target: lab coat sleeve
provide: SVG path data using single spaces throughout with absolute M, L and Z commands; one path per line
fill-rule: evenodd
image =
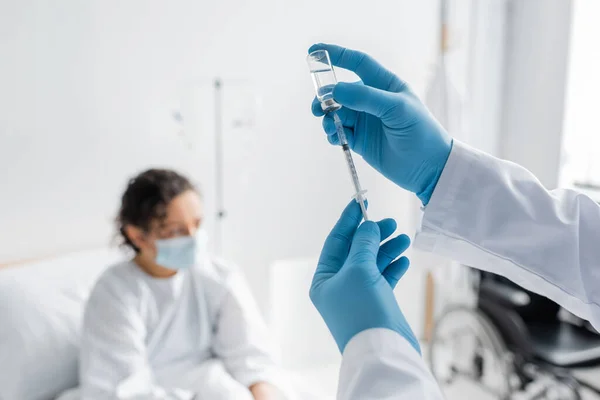
M 588 197 L 575 191 L 560 189 L 547 191 L 534 175 L 519 165 L 498 159 L 455 141 L 445 168 L 429 203 L 425 209 L 420 229 L 414 242 L 417 248 L 451 258 L 463 264 L 505 276 L 521 286 L 548 297 L 575 314 L 590 321 L 596 328 L 600 328 L 600 206 Z
M 363 331 L 352 338 L 344 350 L 337 397 L 338 400 L 372 399 L 383 400 L 389 399 L 400 400 L 442 400 L 443 398 L 438 385 L 419 354 L 415 350 L 403 337 L 396 332 L 381 328 Z
M 186 390 L 174 388 L 167 389 L 155 385 L 152 372 L 147 361 L 145 338 L 145 325 L 137 309 L 135 298 L 127 298 L 127 288 L 122 288 L 112 282 L 99 282 L 94 289 L 87 304 L 84 316 L 80 363 L 80 380 L 82 399 L 147 400 L 192 400 L 195 394 Z
M 247 387 L 259 382 L 268 382 L 274 384 L 279 380 L 279 371 L 271 345 L 272 339 L 247 284 L 239 273 L 231 272 L 225 284 L 226 290 L 218 310 L 213 348 L 216 356 L 222 360 L 229 373 L 239 382 Z

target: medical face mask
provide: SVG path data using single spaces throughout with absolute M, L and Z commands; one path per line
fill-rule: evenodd
M 207 235 L 205 231 L 201 229 L 192 236 L 187 236 L 168 239 L 160 239 L 156 241 L 157 254 L 155 261 L 158 265 L 165 267 L 169 269 L 177 270 L 189 268 L 195 265 L 206 254 L 207 240 Z

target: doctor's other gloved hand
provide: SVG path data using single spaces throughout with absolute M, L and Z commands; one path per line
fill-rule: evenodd
M 391 236 L 397 228 L 394 219 L 385 219 L 377 223 L 369 221 L 360 224 L 362 217 L 360 205 L 353 200 L 346 208 L 325 242 L 310 290 L 310 298 L 324 320 L 342 353 L 352 337 L 365 330 L 373 328 L 386 328 L 397 332 L 402 336 L 420 353 L 420 348 L 417 340 L 400 309 L 393 292 L 394 287 L 408 268 L 409 262 L 406 257 L 397 258 L 409 247 L 410 239 L 403 234 L 393 238 L 381 245 L 381 241 Z
M 403 81 L 368 55 L 360 52 L 329 44 L 315 44 L 308 51 L 327 50 L 333 65 L 355 72 L 363 82 L 349 83 L 339 82 L 334 88 L 333 94 L 335 101 L 343 106 L 337 113 L 343 124 L 351 148 L 360 155 L 372 166 L 393 182 L 407 190 L 416 193 L 424 205 L 428 203 L 450 153 L 452 145 L 452 138 L 431 114 L 425 106 Z M 332 114 L 327 114 L 323 120 L 323 126 L 331 144 L 339 144 Z M 316 97 L 312 105 L 313 114 L 317 116 L 325 115 Z

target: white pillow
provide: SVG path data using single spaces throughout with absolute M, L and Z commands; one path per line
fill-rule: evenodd
M 124 254 L 116 250 L 103 249 L 76 253 L 67 256 L 0 270 L 0 399 L 45 400 L 53 398 L 65 390 L 77 384 L 77 367 L 80 326 L 84 306 L 95 280 L 106 268 L 122 259 Z

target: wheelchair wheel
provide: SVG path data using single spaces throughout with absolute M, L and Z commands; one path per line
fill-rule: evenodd
M 578 384 L 573 381 L 558 381 L 550 387 L 545 395 L 544 399 L 551 400 L 581 400 L 581 396 Z
M 541 374 L 529 385 L 533 387 L 533 391 L 528 385 L 525 389 L 524 393 L 529 395 L 526 399 L 537 400 L 581 400 L 582 398 L 580 392 L 581 387 L 575 379 L 571 377 L 560 376 L 552 373 L 552 371 L 548 371 L 545 375 Z
M 477 386 L 486 392 L 499 399 L 509 399 L 512 393 L 511 382 L 516 375 L 512 355 L 508 350 L 501 336 L 487 317 L 478 310 L 460 307 L 450 309 L 436 322 L 429 348 L 429 362 L 432 373 L 438 381 L 444 392 L 452 392 L 451 387 L 460 380 L 466 381 Z

